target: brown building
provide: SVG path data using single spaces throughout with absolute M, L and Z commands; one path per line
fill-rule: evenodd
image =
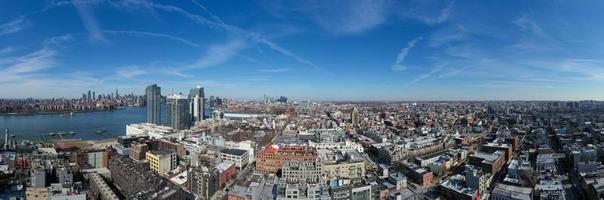
M 129 157 L 133 159 L 134 160 L 140 160 L 145 159 L 145 155 L 148 150 L 149 152 L 149 147 L 147 144 L 134 142 L 134 143 L 131 144 L 129 153 Z
M 89 174 L 89 188 L 90 192 L 88 194 L 90 195 L 91 199 L 112 200 L 119 200 L 118 196 L 115 194 L 107 184 L 103 178 L 97 173 L 93 173 Z
M 432 172 L 415 164 L 411 163 L 407 163 L 403 165 L 403 173 L 408 177 L 414 182 L 421 186 L 425 187 L 430 186 L 434 176 Z
M 109 164 L 108 168 L 111 172 L 111 176 L 115 184 L 126 199 L 184 199 L 188 196 L 186 192 L 180 188 L 149 170 L 148 164 L 135 162 L 127 157 L 112 153 L 112 154 L 109 160 Z
M 469 160 L 469 164 L 482 168 L 484 171 L 493 174 L 495 174 L 500 171 L 502 167 L 505 163 L 505 153 L 502 151 L 497 151 L 491 154 L 490 153 L 478 152 L 475 154 L 470 156 Z
M 272 173 L 277 173 L 282 167 L 284 162 L 289 160 L 304 161 L 315 161 L 318 157 L 317 152 L 315 148 L 302 146 L 276 146 L 270 145 L 263 148 L 257 153 L 256 158 L 256 172 L 265 174 Z
M 481 148 L 482 151 L 488 153 L 493 153 L 497 151 L 500 151 L 505 152 L 505 159 L 506 161 L 510 160 L 513 154 L 513 150 L 512 145 L 503 143 L 490 143 L 483 145 Z
M 183 144 L 172 142 L 168 140 L 162 139 L 158 140 L 154 140 L 149 142 L 150 146 L 150 149 L 163 151 L 164 150 L 174 151 L 178 157 L 183 157 L 186 153 L 186 151 Z

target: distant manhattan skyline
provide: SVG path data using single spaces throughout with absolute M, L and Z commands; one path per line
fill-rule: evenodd
M 292 100 L 373 101 L 492 100 L 604 100 L 604 27 L 601 23 L 604 18 L 604 1 L 425 1 L 365 0 L 331 1 L 244 1 L 230 2 L 201 0 L 167 1 L 130 0 L 126 1 L 92 0 L 71 1 L 56 0 L 31 2 L 9 1 L 0 3 L 0 98 L 79 98 L 85 92 L 93 89 L 98 94 L 108 94 L 118 88 L 121 94 L 143 94 L 146 86 L 157 83 L 162 89 L 162 95 L 181 92 L 185 94 L 198 85 L 205 87 L 206 94 L 240 100 L 261 100 L 264 94 L 272 97 L 285 96 Z

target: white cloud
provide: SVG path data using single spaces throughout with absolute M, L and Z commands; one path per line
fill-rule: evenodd
M 54 56 L 58 53 L 55 51 L 47 48 L 43 48 L 39 50 L 19 57 L 5 58 L 5 62 L 1 63 L 0 64 L 5 65 L 0 70 L 0 81 L 7 82 L 15 81 L 24 79 L 27 76 L 45 69 L 52 67 L 54 63 Z
M 195 63 L 191 65 L 186 67 L 188 69 L 192 69 L 205 68 L 217 65 L 225 62 L 229 60 L 237 54 L 241 50 L 247 47 L 247 43 L 239 39 L 236 39 L 225 42 L 227 43 L 218 44 L 210 46 L 206 54 L 200 58 Z
M 340 9 L 335 9 L 332 7 L 328 7 L 311 14 L 311 18 L 324 29 L 335 34 L 355 34 L 364 32 L 372 29 L 385 22 L 388 14 L 388 11 L 386 1 L 362 0 L 355 0 L 340 4 Z
M 544 34 L 542 28 L 533 20 L 528 17 L 530 16 L 525 15 L 521 15 L 520 17 L 513 21 L 513 23 L 519 27 L 524 30 L 529 31 L 533 33 L 538 35 L 542 35 Z
M 14 33 L 21 31 L 30 27 L 31 27 L 32 24 L 27 20 L 23 17 L 22 16 L 13 20 L 0 25 L 0 36 Z
M 277 73 L 291 71 L 291 68 L 271 68 L 267 69 L 261 69 L 257 70 L 260 72 L 271 73 Z
M 187 40 L 183 38 L 171 35 L 159 33 L 150 32 L 142 31 L 134 31 L 128 30 L 130 31 L 110 30 L 104 30 L 101 32 L 109 34 L 121 34 L 137 36 L 157 37 L 172 40 L 187 45 L 194 47 L 200 47 L 200 45 L 194 42 Z
M 85 28 L 89 33 L 91 37 L 94 41 L 106 41 L 97 20 L 88 6 L 85 2 L 80 0 L 75 0 L 77 1 L 73 1 L 73 5 L 74 5 L 80 17 Z
M 227 24 L 221 19 L 217 16 L 212 13 L 205 7 L 198 2 L 194 1 L 197 5 L 201 7 L 214 20 L 209 20 L 203 17 L 189 13 L 177 7 L 164 5 L 152 4 L 155 7 L 162 10 L 176 12 L 199 23 L 215 28 L 219 28 L 230 32 L 242 35 L 248 39 L 250 39 L 257 43 L 263 44 L 275 51 L 291 58 L 303 64 L 311 66 L 315 68 L 320 68 L 310 61 L 285 48 L 258 34 L 244 30 L 232 25 Z
M 440 1 L 420 0 L 412 0 L 410 1 L 400 1 L 398 5 L 394 8 L 392 8 L 401 18 L 408 19 L 412 19 L 420 21 L 426 24 L 431 26 L 440 24 L 448 21 L 453 11 L 454 1 L 450 1 L 446 4 Z
M 405 70 L 407 68 L 403 63 L 410 51 L 412 49 L 415 47 L 416 43 L 420 41 L 424 37 L 418 37 L 408 42 L 406 47 L 402 48 L 399 54 L 398 54 L 394 64 L 390 67 L 394 70 L 399 71 Z
M 0 55 L 9 53 L 14 51 L 15 49 L 12 47 L 3 47 L 5 48 L 1 48 L 0 51 Z
M 146 70 L 142 69 L 138 66 L 128 66 L 122 68 L 117 71 L 117 75 L 121 77 L 131 79 L 129 78 L 134 78 L 138 76 L 146 74 L 147 72 Z
M 444 69 L 444 65 L 438 65 L 434 67 L 428 72 L 420 75 L 407 84 L 407 86 L 415 84 L 418 82 L 428 79 L 429 79 L 435 76 L 439 73 Z

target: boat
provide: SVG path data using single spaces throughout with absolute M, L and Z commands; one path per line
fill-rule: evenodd
M 69 116 L 73 116 L 76 115 L 72 112 L 68 113 L 66 113 L 61 116 L 67 116 L 65 117 Z

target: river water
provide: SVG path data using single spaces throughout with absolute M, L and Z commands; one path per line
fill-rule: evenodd
M 65 139 L 73 138 L 89 140 L 105 139 L 126 134 L 126 124 L 146 122 L 146 107 L 127 107 L 110 111 L 89 112 L 83 113 L 76 113 L 72 116 L 65 116 L 61 114 L 44 114 L 22 115 L 4 115 L 0 116 L 0 125 L 2 140 L 4 136 L 4 129 L 8 128 L 11 135 L 15 135 L 15 139 L 19 140 L 23 139 L 36 140 L 42 140 L 44 135 L 48 140 L 57 139 L 57 136 L 47 136 L 52 132 L 75 132 L 75 135 L 65 135 Z M 162 105 L 162 121 L 165 121 L 165 107 Z M 98 130 L 106 130 L 106 133 L 100 134 L 95 133 Z

